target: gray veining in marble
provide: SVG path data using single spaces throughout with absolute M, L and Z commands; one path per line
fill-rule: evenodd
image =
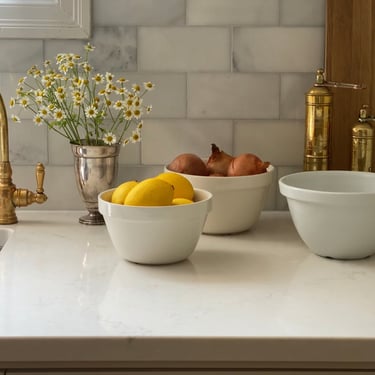
M 42 62 L 43 44 L 42 40 L 20 40 L 4 39 L 0 39 L 0 72 L 10 72 L 8 73 L 25 71 L 35 64 L 39 64 Z
M 133 71 L 137 69 L 137 57 L 136 34 L 136 28 L 123 26 L 119 27 L 96 27 L 91 42 L 96 48 L 96 53 L 92 55 L 92 59 L 91 61 L 97 71 L 109 71 L 111 72 L 124 70 Z

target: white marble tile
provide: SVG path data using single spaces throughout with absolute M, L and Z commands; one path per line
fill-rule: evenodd
M 232 152 L 232 121 L 214 120 L 183 120 L 162 119 L 158 120 L 150 120 L 147 127 L 144 127 L 142 145 L 142 164 L 158 164 L 162 165 L 170 162 L 178 155 L 184 153 L 193 153 L 203 157 L 208 157 L 211 152 L 211 143 L 215 143 L 221 148 L 227 150 L 228 154 Z
M 163 73 L 143 72 L 139 73 L 133 72 L 122 72 L 124 73 L 115 72 L 115 76 L 124 76 L 129 80 L 129 84 L 136 82 L 140 84 L 144 82 L 151 81 L 156 85 L 154 90 L 148 92 L 144 98 L 144 102 L 152 105 L 152 111 L 149 116 L 145 116 L 145 120 L 148 118 L 184 118 L 186 115 L 186 73 Z
M 299 74 L 287 73 L 283 73 L 281 76 L 280 107 L 280 117 L 283 119 L 305 119 L 305 94 L 313 85 L 315 81 L 315 73 L 303 73 Z
M 279 21 L 279 0 L 191 0 L 187 0 L 187 24 L 190 25 L 272 25 L 278 25 Z
M 45 165 L 45 172 L 44 187 L 45 193 L 48 197 L 47 201 L 40 205 L 36 203 L 21 209 L 24 210 L 84 210 L 85 207 L 79 195 L 76 184 L 73 167 L 71 166 L 59 166 Z M 35 191 L 36 185 L 35 174 L 35 170 L 33 166 L 23 166 L 18 165 L 12 166 L 13 172 L 13 181 L 17 187 L 23 187 L 33 191 Z M 78 219 L 79 215 L 77 215 L 77 223 Z
M 277 166 L 283 166 L 303 164 L 304 136 L 305 132 L 304 121 L 298 121 L 276 120 L 248 121 L 245 120 L 241 121 L 236 121 L 234 127 L 234 150 L 236 154 L 249 152 L 257 155 L 264 160 L 268 161 Z
M 40 64 L 43 59 L 43 40 L 28 40 L 6 39 L 0 39 L 0 72 L 14 72 L 27 71 L 33 64 Z
M 91 42 L 96 48 L 97 53 L 94 52 L 92 56 L 92 63 L 97 71 L 120 71 L 125 70 L 132 71 L 137 69 L 137 32 L 135 27 L 121 27 L 95 27 L 91 41 Z
M 303 170 L 302 164 L 297 166 L 278 167 L 277 172 L 277 181 L 282 177 L 289 174 L 299 172 Z M 288 204 L 286 198 L 280 193 L 279 186 L 277 186 L 277 190 L 276 201 L 275 209 L 280 210 L 288 210 Z
M 138 69 L 145 71 L 168 71 L 172 72 L 191 71 L 230 71 L 231 37 L 230 29 L 226 27 L 140 27 L 138 30 Z
M 276 74 L 244 74 L 240 73 L 214 74 L 206 73 L 208 74 L 188 74 L 188 116 L 194 118 L 241 119 L 251 118 L 254 119 L 262 119 L 266 118 L 271 119 L 279 118 L 279 76 Z
M 57 165 L 61 166 L 68 165 L 73 166 L 73 156 L 69 140 L 49 129 L 48 134 L 48 159 L 50 165 Z
M 111 71 L 136 70 L 137 66 L 136 27 L 95 27 L 90 42 L 96 48 L 90 55 L 90 62 L 97 71 Z M 88 40 L 45 40 L 45 59 L 49 59 L 53 61 L 58 53 L 76 53 L 83 56 L 85 53 L 84 47 Z
M 93 21 L 96 26 L 143 25 L 141 26 L 152 25 L 180 25 L 185 23 L 185 0 L 105 0 L 93 0 Z
M 30 120 L 25 120 L 20 123 L 9 122 L 9 153 L 11 162 L 20 165 L 33 165 L 39 162 L 46 163 L 48 162 L 47 147 L 47 129 L 42 126 L 37 126 Z
M 320 27 L 257 27 L 240 27 L 234 29 L 234 44 L 233 65 L 235 70 L 242 72 L 313 72 L 318 68 L 323 66 L 324 58 L 324 28 Z
M 278 197 L 277 197 L 279 193 L 278 190 L 278 186 L 277 171 L 278 167 L 273 167 L 275 168 L 275 172 L 267 195 L 263 210 L 265 211 L 270 210 L 274 210 L 276 207 L 276 202 Z
M 131 180 L 136 180 L 138 181 L 155 176 L 161 173 L 164 169 L 164 165 L 127 165 L 123 164 L 119 166 L 119 174 L 118 179 L 119 183 Z
M 141 162 L 141 145 L 140 143 L 132 144 L 132 143 L 125 146 L 121 147 L 119 158 L 119 164 L 126 165 L 139 165 Z M 143 138 L 143 133 L 142 136 Z
M 283 26 L 323 26 L 325 23 L 325 14 L 326 0 L 280 0 L 280 24 Z

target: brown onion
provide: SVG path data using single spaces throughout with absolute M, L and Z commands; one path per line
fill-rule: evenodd
M 227 175 L 230 176 L 238 176 L 253 175 L 263 173 L 267 171 L 267 167 L 271 164 L 268 162 L 264 162 L 257 156 L 253 154 L 249 153 L 245 153 L 238 156 L 233 159 L 228 168 Z
M 198 156 L 194 154 L 188 153 L 178 155 L 169 165 L 168 163 L 167 169 L 174 172 L 189 174 L 194 175 L 208 176 L 209 174 L 207 167 L 204 161 Z
M 228 168 L 234 157 L 230 155 L 219 149 L 215 144 L 211 144 L 211 154 L 207 162 L 207 168 L 210 175 L 216 175 L 227 176 L 227 174 Z

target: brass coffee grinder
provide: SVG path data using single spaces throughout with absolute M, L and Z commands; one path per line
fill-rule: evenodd
M 334 87 L 356 89 L 361 89 L 365 88 L 363 85 L 355 84 L 334 82 L 325 80 L 324 69 L 318 69 L 316 73 L 316 80 L 314 85 L 306 94 L 306 120 L 304 155 L 304 170 L 308 171 L 321 170 L 328 170 L 330 126 L 332 115 L 332 110 L 333 96 L 328 87 Z
M 356 171 L 362 171 L 371 172 L 372 170 L 373 147 L 374 133 L 374 128 L 370 122 L 375 121 L 375 117 L 368 115 L 368 105 L 363 105 L 359 112 L 359 116 L 358 120 L 354 125 L 352 129 L 352 147 L 351 170 Z

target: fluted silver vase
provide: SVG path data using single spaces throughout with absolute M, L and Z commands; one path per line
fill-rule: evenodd
M 94 225 L 101 225 L 105 224 L 103 217 L 98 210 L 98 194 L 103 191 L 111 188 L 115 185 L 118 172 L 118 158 L 120 150 L 120 145 L 102 146 L 92 146 L 71 144 L 72 151 L 74 156 L 74 168 L 77 187 L 81 197 L 89 213 L 79 218 L 79 222 L 83 224 Z

